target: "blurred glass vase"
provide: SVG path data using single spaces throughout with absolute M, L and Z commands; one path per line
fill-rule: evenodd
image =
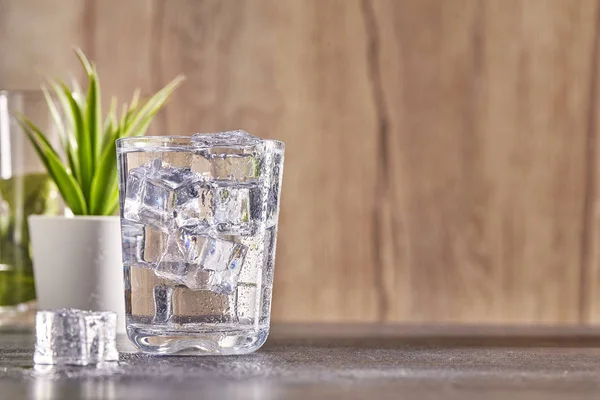
M 52 141 L 56 136 L 53 127 L 53 123 L 41 91 L 0 91 L 0 326 L 28 326 L 32 320 L 36 296 L 34 283 L 32 262 L 30 252 L 30 240 L 28 222 L 28 215 L 43 214 L 55 215 L 61 211 L 61 202 L 58 192 L 17 121 L 17 117 L 22 114 L 27 114 L 39 125 L 45 127 L 47 131 L 52 133 L 48 139 Z

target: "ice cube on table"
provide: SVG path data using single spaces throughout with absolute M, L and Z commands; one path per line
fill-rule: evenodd
M 118 361 L 118 354 L 115 340 L 117 315 L 113 312 L 95 312 L 72 309 L 63 309 L 52 311 L 39 311 L 36 316 L 36 340 L 34 356 L 34 364 L 61 365 L 87 365 L 113 361 Z

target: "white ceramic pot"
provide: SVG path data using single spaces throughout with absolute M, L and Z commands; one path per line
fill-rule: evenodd
M 74 217 L 54 216 L 34 216 L 29 217 L 30 232 L 38 307 L 40 309 L 75 308 L 96 311 L 104 311 L 108 310 L 116 312 L 118 317 L 118 332 L 125 332 L 124 290 L 119 217 L 107 216 L 78 216 Z

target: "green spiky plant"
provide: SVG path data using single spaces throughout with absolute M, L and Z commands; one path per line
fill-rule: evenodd
M 118 207 L 118 194 L 116 148 L 115 142 L 118 138 L 144 135 L 157 112 L 162 108 L 172 93 L 182 83 L 183 77 L 179 76 L 145 102 L 140 102 L 140 92 L 136 89 L 129 105 L 124 103 L 118 116 L 116 98 L 112 99 L 108 114 L 103 118 L 101 112 L 101 100 L 99 80 L 95 65 L 89 61 L 81 50 L 75 49 L 76 54 L 87 75 L 88 84 L 87 93 L 83 93 L 78 84 L 74 83 L 74 89 L 69 88 L 63 81 L 56 79 L 48 79 L 47 84 L 42 87 L 48 107 L 60 135 L 60 147 L 65 157 L 64 161 L 48 139 L 48 135 L 43 132 L 26 115 L 19 115 L 19 121 L 50 176 L 55 183 L 63 199 L 74 215 L 113 215 Z

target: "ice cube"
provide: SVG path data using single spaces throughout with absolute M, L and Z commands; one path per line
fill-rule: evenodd
M 261 158 L 262 151 L 261 140 L 243 131 L 232 131 L 213 134 L 200 134 L 194 135 L 192 140 L 197 148 L 196 153 L 192 161 L 192 171 L 199 173 L 214 180 L 231 180 L 239 182 L 245 182 L 258 179 L 260 174 Z
M 272 226 L 276 224 L 278 218 L 280 203 L 279 204 L 283 166 L 283 153 L 280 151 L 273 150 L 272 160 L 269 164 L 269 170 L 267 174 L 269 185 L 266 202 L 266 215 L 265 217 L 267 226 Z
M 165 223 L 168 216 L 167 214 L 172 206 L 173 200 L 173 190 L 162 182 L 160 180 L 148 179 L 145 184 L 142 200 L 140 207 L 140 221 L 147 220 L 151 223 L 161 226 Z M 157 224 L 156 220 L 160 220 Z
M 123 264 L 130 266 L 135 266 L 148 268 L 152 268 L 154 264 L 158 262 L 163 253 L 167 243 L 167 235 L 163 232 L 151 226 L 147 226 L 126 220 L 122 220 L 122 248 Z
M 198 235 L 183 231 L 180 237 L 180 248 L 187 262 L 186 278 L 182 283 L 192 290 L 210 290 L 219 293 L 231 293 L 234 289 L 248 249 L 242 244 L 213 237 Z
M 229 271 L 237 275 L 242 266 L 246 254 L 247 248 L 242 244 L 217 238 L 207 237 L 204 241 L 201 252 L 195 262 L 207 270 L 216 271 Z
M 204 270 L 200 266 L 196 265 L 192 265 L 192 268 L 189 269 L 184 282 L 184 285 L 188 288 L 195 291 L 205 290 L 210 291 L 214 291 L 213 288 L 214 275 L 213 271 Z M 221 291 L 216 291 L 219 293 Z
M 237 283 L 237 276 L 228 270 L 223 271 L 209 271 L 209 280 L 208 284 L 209 290 L 216 293 L 229 294 L 234 293 Z
M 188 288 L 195 291 L 205 290 L 220 294 L 233 294 L 238 280 L 236 274 L 227 270 L 221 271 L 209 270 L 205 269 L 198 265 L 193 265 L 188 271 L 184 285 Z
M 168 236 L 166 247 L 154 269 L 154 272 L 156 276 L 176 284 L 185 284 L 185 278 L 188 272 L 188 264 L 187 256 L 183 253 L 179 243 L 179 234 L 175 232 Z
M 257 156 L 250 154 L 234 154 L 232 155 L 228 155 L 216 156 L 211 159 L 211 174 L 214 179 L 231 180 L 242 182 L 258 179 L 260 172 L 260 160 Z
M 36 341 L 34 359 L 34 364 L 51 364 L 86 365 L 119 360 L 115 342 L 117 317 L 115 312 L 95 312 L 70 309 L 62 309 L 54 311 L 39 311 L 36 316 Z
M 216 231 L 222 234 L 241 235 L 253 235 L 256 227 L 256 221 L 261 219 L 261 203 L 260 188 L 255 184 L 246 185 L 240 184 L 231 184 L 229 185 L 217 185 L 214 190 L 213 200 L 214 206 L 214 216 Z
M 227 148 L 227 153 L 222 149 L 215 153 L 216 149 L 204 150 L 196 153 L 192 162 L 192 171 L 196 172 L 207 178 L 215 180 L 227 180 L 239 182 L 247 182 L 257 180 L 260 176 L 261 159 L 252 152 L 248 153 L 242 148 L 237 152 L 232 149 Z
M 202 147 L 229 146 L 251 146 L 260 144 L 261 140 L 258 138 L 242 130 L 237 130 L 233 131 L 230 131 L 214 133 L 200 133 L 192 135 L 192 142 L 195 146 Z
M 241 283 L 237 285 L 236 294 L 236 314 L 241 323 L 253 323 L 258 316 L 258 308 L 257 304 L 260 304 L 260 300 L 258 297 L 257 288 L 257 284 Z
M 154 287 L 153 295 L 154 297 L 154 312 L 153 323 L 168 323 L 173 315 L 173 306 L 172 302 L 173 292 L 173 287 L 163 285 L 159 285 Z
M 170 321 L 183 324 L 196 323 L 237 323 L 235 302 L 236 298 L 236 293 L 230 294 L 217 293 L 205 290 L 191 292 L 188 288 L 182 287 L 175 287 L 173 290 L 173 311 L 174 315 Z
M 141 260 L 143 251 L 143 225 L 133 223 L 126 220 L 121 220 L 122 246 L 122 256 L 123 264 L 129 266 L 134 265 Z
M 242 269 L 238 278 L 239 281 L 250 283 L 256 283 L 260 282 L 264 285 L 272 284 L 272 275 L 273 267 L 272 258 L 276 235 L 276 227 L 266 228 L 264 235 L 249 236 L 240 238 L 240 242 L 248 248 L 244 262 L 246 265 L 260 265 L 264 267 L 258 269 L 248 268 Z
M 205 183 L 197 183 L 191 184 L 178 192 L 174 212 L 174 216 L 177 227 L 185 227 L 189 230 L 198 234 L 208 232 L 213 220 L 213 195 L 211 187 Z
M 154 226 L 164 230 L 169 230 L 172 226 L 173 219 L 171 214 L 176 203 L 183 204 L 194 192 L 194 184 L 202 178 L 187 168 L 173 167 L 160 159 L 155 159 L 129 171 L 124 209 L 124 218 L 132 221 Z
M 132 220 L 137 220 L 141 205 L 141 201 L 143 193 L 145 180 L 148 169 L 145 167 L 138 167 L 140 168 L 135 168 L 129 171 L 127 178 L 126 189 L 124 204 L 124 218 Z

